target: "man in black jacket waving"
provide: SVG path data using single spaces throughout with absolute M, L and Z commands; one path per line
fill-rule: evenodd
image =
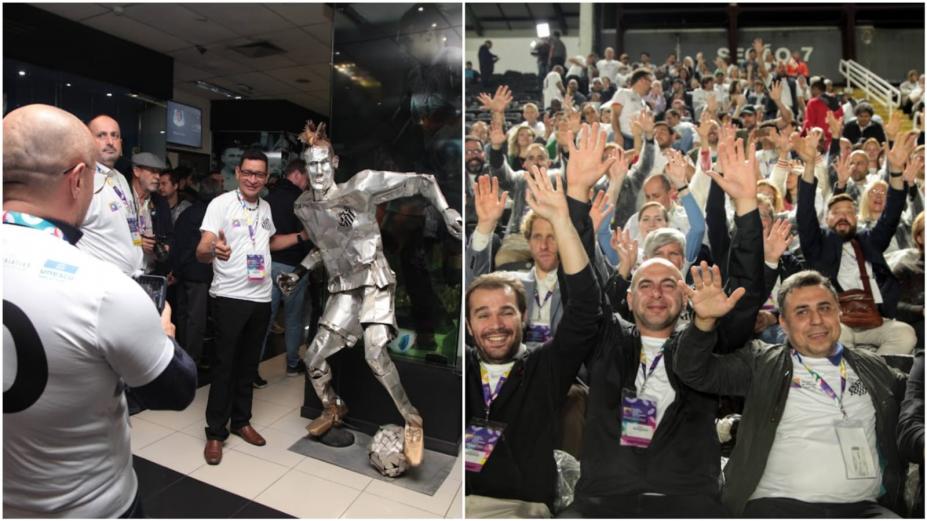
M 549 517 L 555 496 L 556 468 L 553 456 L 556 439 L 556 421 L 560 407 L 593 340 L 601 317 L 600 292 L 585 252 L 571 221 L 560 178 L 554 191 L 546 171 L 535 168 L 527 178 L 529 193 L 527 200 L 532 209 L 553 224 L 561 256 L 562 282 L 574 297 L 566 305 L 561 326 L 551 341 L 529 352 L 521 340 L 526 301 L 523 287 L 518 281 L 494 274 L 484 275 L 471 282 L 466 295 L 467 327 L 477 346 L 467 351 L 466 396 L 466 485 L 468 517 Z
M 916 133 L 910 133 L 897 141 L 887 155 L 890 186 L 886 206 L 875 226 L 867 230 L 857 231 L 857 209 L 853 200 L 845 194 L 835 195 L 828 201 L 826 228 L 820 228 L 814 204 L 817 183 L 813 169 L 818 151 L 819 129 L 812 129 L 804 139 L 793 138 L 793 145 L 806 165 L 799 186 L 797 217 L 800 245 L 808 268 L 816 270 L 830 279 L 837 291 L 863 290 L 874 300 L 883 319 L 880 326 L 866 329 L 844 325 L 840 341 L 845 345 L 865 344 L 875 346 L 880 354 L 911 354 L 916 342 L 916 334 L 911 326 L 903 322 L 894 320 L 900 288 L 883 255 L 895 233 L 904 207 L 907 192 L 904 177 L 905 166 L 915 145 Z M 914 171 L 909 168 L 908 176 L 913 185 Z
M 575 501 L 565 516 L 612 517 L 655 516 L 659 517 L 702 516 L 722 516 L 726 512 L 719 501 L 720 447 L 714 424 L 719 398 L 692 389 L 678 379 L 672 369 L 677 355 L 674 341 L 685 300 L 681 272 L 667 260 L 658 258 L 646 261 L 634 274 L 627 300 L 636 320 L 632 326 L 615 317 L 606 318 L 586 363 L 589 373 L 590 396 L 587 411 L 581 477 L 576 487 Z M 760 229 L 753 170 L 756 155 L 729 136 L 719 143 L 719 159 L 725 176 L 712 172 L 712 177 L 733 197 L 738 218 L 744 225 Z M 751 305 L 735 311 L 748 333 L 726 336 L 748 339 L 761 298 L 754 298 Z M 588 200 L 587 180 L 573 176 L 575 159 L 571 154 L 569 195 L 580 202 Z M 756 252 L 757 258 L 742 257 L 756 274 L 754 279 L 762 281 L 762 252 Z M 586 240 L 586 226 L 578 225 L 579 234 Z
M 722 499 L 735 515 L 754 517 L 833 518 L 864 517 L 896 517 L 903 487 L 902 468 L 895 440 L 900 400 L 904 393 L 904 377 L 875 355 L 840 343 L 840 313 L 836 291 L 828 279 L 815 271 L 802 271 L 787 278 L 780 287 L 777 298 L 781 312 L 779 320 L 788 337 L 788 343 L 772 346 L 758 341 L 726 356 L 711 355 L 716 339 L 715 324 L 732 306 L 737 294 L 724 295 L 717 269 L 709 271 L 703 262 L 701 269 L 692 267 L 695 290 L 686 288 L 697 317 L 679 337 L 675 370 L 680 379 L 700 391 L 746 396 L 746 403 L 736 445 L 725 470 L 726 483 Z

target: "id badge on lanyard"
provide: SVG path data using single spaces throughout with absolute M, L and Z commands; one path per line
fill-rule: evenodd
M 247 266 L 248 280 L 254 282 L 263 281 L 266 276 L 266 268 L 264 255 L 258 254 L 248 254 L 246 258 Z
M 641 369 L 644 379 L 639 393 L 630 389 L 622 389 L 621 428 L 620 445 L 641 448 L 649 447 L 657 427 L 657 397 L 645 394 L 647 381 L 653 374 L 663 357 L 662 351 L 652 361 L 648 372 L 642 352 L 641 357 Z
M 850 480 L 857 479 L 873 479 L 877 477 L 875 464 L 865 434 L 865 430 L 860 422 L 843 419 L 835 421 L 835 428 L 845 466 L 846 478 Z
M 246 255 L 246 267 L 249 282 L 257 283 L 263 282 L 267 275 L 265 255 L 257 253 L 256 242 L 257 227 L 255 214 L 258 210 L 260 203 L 258 201 L 258 207 L 253 209 L 248 208 L 239 192 L 238 197 L 242 206 L 243 216 L 247 225 L 249 237 L 252 245 L 252 249 L 253 253 Z
M 475 418 L 469 422 L 465 434 L 465 468 L 467 472 L 479 473 L 482 469 L 495 449 L 505 430 L 505 424 L 498 422 Z
M 622 408 L 620 445 L 641 448 L 648 448 L 654 436 L 657 425 L 657 401 L 655 397 L 644 395 L 637 396 L 633 391 L 626 389 L 622 391 Z

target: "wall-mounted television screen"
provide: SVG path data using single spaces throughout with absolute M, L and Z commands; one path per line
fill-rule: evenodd
M 173 144 L 197 148 L 201 148 L 202 144 L 202 128 L 201 109 L 171 101 L 167 101 L 167 142 Z

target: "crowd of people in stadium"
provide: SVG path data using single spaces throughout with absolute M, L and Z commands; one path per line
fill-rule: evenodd
M 835 86 L 795 53 L 780 61 L 759 38 L 740 60 L 671 54 L 658 66 L 645 51 L 637 63 L 610 48 L 555 64 L 547 54 L 536 78 L 505 84 L 505 75 L 468 83 L 466 264 L 468 344 L 466 386 L 467 516 L 782 515 L 793 517 L 923 516 L 923 486 L 905 501 L 908 462 L 923 464 L 924 226 L 924 131 L 915 129 L 923 119 L 924 75 L 912 69 L 901 86 L 901 106 L 880 118 L 873 104 Z

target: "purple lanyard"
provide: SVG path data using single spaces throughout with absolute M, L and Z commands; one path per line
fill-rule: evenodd
M 846 375 L 846 368 L 845 361 L 842 357 L 839 365 L 841 385 L 841 391 L 839 396 L 820 374 L 815 371 L 805 364 L 802 359 L 800 354 L 793 348 L 792 353 L 797 359 L 800 364 L 806 369 L 820 389 L 836 403 L 841 413 L 842 413 L 845 419 L 847 417 L 842 401 L 844 394 L 847 380 Z
M 485 368 L 481 365 L 480 369 L 482 385 L 482 390 L 487 413 L 492 403 L 498 396 L 507 378 L 508 372 L 507 370 L 500 378 L 493 390 L 490 389 L 489 375 Z
M 538 307 L 538 312 L 546 305 L 553 295 L 553 291 L 549 289 L 542 303 L 541 299 L 540 301 L 538 290 L 535 290 L 534 299 Z
M 131 214 L 133 209 L 135 210 L 134 215 L 135 218 L 138 219 L 140 213 L 137 204 L 133 198 L 134 205 L 130 206 L 128 200 L 115 182 L 113 182 L 112 187 L 115 192 L 120 199 L 123 203 L 127 211 L 127 212 Z M 128 221 L 134 216 L 130 215 Z
M 243 210 L 246 211 L 245 215 L 250 239 L 252 243 L 253 249 L 256 253 L 256 226 L 251 222 L 255 220 L 253 214 L 251 219 L 247 218 L 248 214 L 247 212 L 257 212 L 261 201 L 258 202 L 258 207 L 252 208 L 247 207 L 243 199 L 239 189 L 236 194 Z
M 646 385 L 648 380 L 653 374 L 657 366 L 662 359 L 664 352 L 663 354 L 662 348 L 660 352 L 657 356 L 655 356 L 650 366 L 649 371 L 647 371 L 647 367 L 645 361 L 643 347 L 640 353 L 640 360 L 641 372 L 645 376 L 640 390 L 641 394 L 646 387 Z

